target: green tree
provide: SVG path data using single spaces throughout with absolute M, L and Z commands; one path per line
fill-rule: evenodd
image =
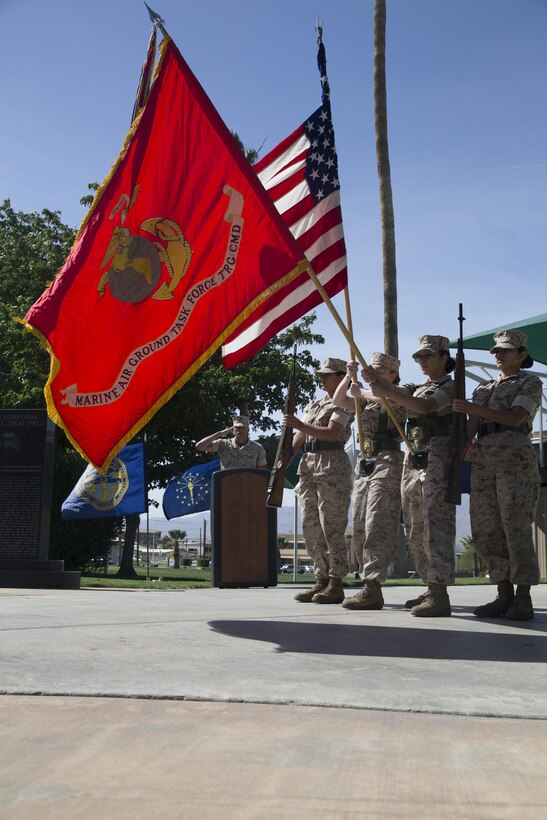
M 45 404 L 43 389 L 49 372 L 49 356 L 35 338 L 14 321 L 14 317 L 22 318 L 59 271 L 73 243 L 75 232 L 61 221 L 59 212 L 44 209 L 41 213 L 24 213 L 13 209 L 9 200 L 4 200 L 0 206 L 0 406 L 4 408 L 44 408 Z M 63 558 L 67 569 L 82 569 L 106 558 L 112 538 L 120 528 L 121 519 L 62 521 L 60 514 L 61 503 L 67 497 L 85 468 L 87 463 L 73 450 L 62 430 L 56 429 L 49 558 Z
M 246 158 L 250 165 L 254 165 L 258 160 L 260 149 L 246 148 L 239 135 L 236 131 L 232 130 L 231 133 L 237 145 Z
M 483 575 L 485 570 L 484 566 L 477 551 L 474 543 L 472 537 L 466 536 L 461 539 L 460 543 L 463 548 L 463 551 L 457 561 L 457 570 L 460 575 L 466 575 L 476 577 Z
M 4 200 L 0 206 L 0 406 L 10 408 L 37 408 L 45 406 L 43 391 L 44 382 L 49 370 L 49 356 L 30 334 L 22 331 L 22 327 L 13 321 L 14 317 L 22 318 L 31 306 L 40 296 L 62 266 L 74 239 L 74 231 L 62 223 L 59 212 L 44 210 L 40 213 L 24 213 L 13 209 L 9 200 Z
M 90 207 L 94 200 L 96 191 L 99 189 L 99 183 L 94 182 L 92 183 L 88 183 L 88 191 L 94 192 L 83 196 L 80 200 L 80 204 L 88 208 Z

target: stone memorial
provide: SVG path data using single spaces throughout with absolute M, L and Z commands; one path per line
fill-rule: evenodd
M 63 560 L 49 560 L 49 537 L 55 428 L 44 409 L 0 409 L 0 587 L 79 588 L 80 572 L 65 572 Z

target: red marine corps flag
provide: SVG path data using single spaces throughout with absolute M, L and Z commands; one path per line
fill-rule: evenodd
M 313 270 L 330 297 L 347 286 L 347 272 L 346 251 L 343 231 L 338 167 L 330 105 L 330 92 L 326 70 L 326 56 L 322 38 L 322 29 L 318 27 L 318 52 L 317 59 L 322 85 L 322 105 L 299 127 L 253 167 L 310 263 Z M 223 362 L 225 367 L 231 367 L 247 360 L 259 352 L 274 335 L 321 303 L 322 297 L 308 275 L 304 273 L 262 303 L 223 346 Z
M 179 389 L 264 299 L 302 273 L 308 262 L 213 106 L 170 38 L 165 36 L 149 97 L 133 124 L 114 167 L 97 194 L 63 269 L 25 317 L 25 324 L 40 337 L 51 354 L 51 368 L 45 391 L 49 415 L 65 430 L 76 449 L 101 471 L 157 410 Z

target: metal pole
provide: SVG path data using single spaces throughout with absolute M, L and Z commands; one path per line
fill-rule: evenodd
M 147 564 L 147 580 L 150 580 L 150 564 L 149 541 L 149 511 L 147 506 L 146 517 L 146 542 Z
M 539 421 L 539 461 L 541 469 L 543 470 L 545 465 L 544 462 L 543 432 L 543 391 L 542 391 L 540 404 Z
M 293 581 L 296 581 L 296 571 L 298 556 L 298 501 L 296 493 L 294 495 L 294 517 L 293 521 L 294 525 L 294 538 L 293 542 L 294 566 L 294 576 Z

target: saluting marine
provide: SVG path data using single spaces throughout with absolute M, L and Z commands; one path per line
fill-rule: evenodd
M 350 382 L 358 367 L 357 362 L 349 362 L 347 369 L 347 374 L 340 384 L 333 398 L 336 405 L 348 410 L 355 406 L 354 398 L 359 398 L 361 406 L 361 429 L 364 439 L 359 445 L 366 458 L 357 461 L 352 496 L 353 549 L 359 565 L 359 574 L 364 583 L 362 590 L 353 597 L 345 598 L 342 605 L 348 609 L 371 610 L 382 609 L 384 602 L 380 583 L 386 580 L 389 567 L 395 556 L 397 546 L 401 507 L 401 478 L 403 466 L 403 454 L 401 450 L 401 438 L 383 403 L 370 392 L 355 383 L 350 386 Z M 400 361 L 393 356 L 383 353 L 372 353 L 370 366 L 377 374 L 393 383 L 398 383 Z M 407 416 L 406 408 L 394 404 L 393 410 L 402 425 Z M 352 398 L 345 394 L 349 386 Z
M 449 373 L 454 370 L 455 362 L 450 356 L 448 337 L 436 335 L 426 335 L 419 338 L 419 349 L 412 355 L 428 378 L 422 385 L 407 384 L 399 388 L 382 377 L 371 382 L 371 389 L 374 395 L 385 397 L 405 406 L 412 415 L 408 420 L 408 433 L 414 452 L 405 454 L 401 487 L 403 515 L 410 550 L 416 569 L 428 587 L 427 592 L 405 603 L 415 617 L 435 617 L 452 615 L 447 586 L 454 583 L 455 505 L 444 501 L 444 476 L 452 424 L 452 402 L 454 398 L 454 383 Z M 367 375 L 374 377 L 369 368 Z
M 352 483 L 350 462 L 344 447 L 350 436 L 353 414 L 335 406 L 333 399 L 336 389 L 346 374 L 346 362 L 336 358 L 326 358 L 316 373 L 327 396 L 310 402 L 305 408 L 302 421 L 292 414 L 284 415 L 283 424 L 294 429 L 293 446 L 294 454 L 303 448 L 304 452 L 298 468 L 299 480 L 296 490 L 301 508 L 303 532 L 307 550 L 314 562 L 316 581 L 311 588 L 296 595 L 297 601 L 330 604 L 344 601 L 343 580 L 348 571 L 347 550 L 345 536 Z
M 196 450 L 203 452 L 218 452 L 221 464 L 221 469 L 238 468 L 267 468 L 266 453 L 262 445 L 249 439 L 249 417 L 241 415 L 234 417 L 232 426 L 212 434 L 196 443 Z M 235 434 L 232 439 L 223 438 L 231 433 Z
M 494 346 L 490 351 L 494 356 L 500 375 L 495 379 L 476 388 L 471 401 L 454 400 L 454 411 L 469 414 L 468 434 L 470 439 L 477 438 L 466 454 L 466 460 L 472 464 L 470 508 L 472 536 L 478 550 L 488 563 L 490 579 L 499 589 L 495 600 L 474 610 L 477 617 L 505 617 L 514 620 L 528 620 L 534 615 L 529 586 L 539 583 L 539 567 L 533 543 L 531 527 L 538 499 L 540 479 L 538 465 L 530 436 L 534 417 L 541 403 L 542 383 L 540 378 L 522 371 L 534 364 L 526 349 L 527 335 L 519 330 L 504 330 L 494 334 Z

